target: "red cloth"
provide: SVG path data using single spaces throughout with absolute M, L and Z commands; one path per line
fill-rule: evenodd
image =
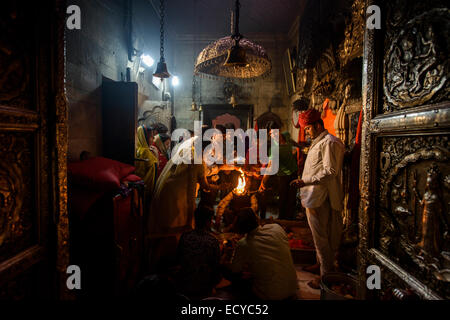
M 160 152 L 158 152 L 159 156 L 159 164 L 157 172 L 157 177 L 159 177 L 162 172 L 168 161 L 168 160 L 164 154 Z
M 133 166 L 110 159 L 99 157 L 95 157 L 83 161 L 73 162 L 68 164 L 68 170 L 72 183 L 77 186 L 84 187 L 98 191 L 110 191 L 119 188 L 121 179 L 136 171 Z
M 356 135 L 355 140 L 355 145 L 357 145 L 361 146 L 361 142 L 362 128 L 362 124 L 363 112 L 361 109 L 358 122 Z
M 329 107 L 329 100 L 328 98 L 324 100 L 323 107 L 323 117 L 322 117 L 324 124 L 325 129 L 331 134 L 335 136 L 336 136 L 334 124 L 336 118 L 336 114 L 335 116 L 332 111 Z
M 289 239 L 289 245 L 291 249 L 299 248 L 306 249 L 311 249 L 312 247 L 310 246 L 304 241 L 300 239 Z
M 153 142 L 152 147 L 153 145 L 158 152 L 158 166 L 157 175 L 156 177 L 158 178 L 166 165 L 168 161 L 168 159 L 164 153 L 160 151 L 160 150 L 156 144 L 157 143 Z
M 299 122 L 300 126 L 304 128 L 305 126 L 310 125 L 316 122 L 321 119 L 321 113 L 318 111 L 314 109 L 309 109 L 299 115 Z
M 123 182 L 135 182 L 142 181 L 142 178 L 134 174 L 129 174 L 131 175 L 128 175 L 121 180 Z

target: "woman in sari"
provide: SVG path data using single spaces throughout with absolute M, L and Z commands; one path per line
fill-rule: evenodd
M 145 186 L 144 197 L 144 201 L 147 205 L 151 200 L 156 181 L 156 176 L 158 168 L 158 160 L 155 155 L 150 148 L 153 140 L 150 130 L 143 125 L 138 127 L 137 132 L 136 159 L 135 165 L 136 169 L 136 174 L 143 179 Z
M 164 133 L 160 133 L 156 135 L 155 134 L 154 139 L 153 146 L 157 148 L 158 154 L 159 167 L 158 168 L 157 177 L 161 176 L 160 175 L 167 163 L 169 158 L 168 152 L 170 145 L 170 137 L 168 134 Z
M 197 184 L 203 189 L 218 189 L 218 186 L 209 184 L 207 180 L 207 175 L 209 171 L 204 162 L 201 164 L 193 164 L 193 142 L 197 137 L 193 137 L 181 144 L 176 153 L 168 162 L 157 181 L 152 201 L 151 208 L 147 221 L 147 249 L 149 253 L 149 267 L 151 271 L 157 271 L 158 265 L 162 271 L 175 260 L 177 244 L 180 237 L 183 232 L 193 229 L 193 217 L 196 205 L 195 201 L 198 191 Z

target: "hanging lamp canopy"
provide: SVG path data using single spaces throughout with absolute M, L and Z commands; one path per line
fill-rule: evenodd
M 227 36 L 216 41 L 204 48 L 197 58 L 194 69 L 194 73 L 199 76 L 204 77 L 212 76 L 211 78 L 217 77 L 228 78 L 237 78 L 250 80 L 262 76 L 267 75 L 271 69 L 271 62 L 265 50 L 262 46 L 256 44 L 245 38 L 241 39 L 239 43 L 240 47 L 246 51 L 246 61 L 248 65 L 243 67 L 239 66 L 225 66 L 223 65 L 228 55 L 228 50 L 232 48 L 234 41 L 231 36 Z
M 232 35 L 217 40 L 209 45 L 201 51 L 197 58 L 194 70 L 195 74 L 203 77 L 218 78 L 236 78 L 244 80 L 251 80 L 268 74 L 271 69 L 271 62 L 266 51 L 262 46 L 258 45 L 243 37 L 239 32 L 239 0 L 236 0 L 235 4 L 234 19 Z

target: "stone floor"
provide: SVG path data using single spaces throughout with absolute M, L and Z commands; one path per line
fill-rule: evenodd
M 309 287 L 307 283 L 312 280 L 320 277 L 318 276 L 313 274 L 302 270 L 302 266 L 300 265 L 296 265 L 297 279 L 298 286 L 297 293 L 297 298 L 300 300 L 320 300 L 320 290 L 312 289 L 314 288 Z

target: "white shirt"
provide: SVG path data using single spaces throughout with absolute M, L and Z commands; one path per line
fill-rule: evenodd
M 277 224 L 266 224 L 255 229 L 238 242 L 232 263 L 231 268 L 233 272 L 249 271 L 253 276 L 253 292 L 260 298 L 266 300 L 283 300 L 296 294 L 297 284 L 296 273 L 292 258 L 287 235 L 281 226 Z
M 345 148 L 340 139 L 330 134 L 326 130 L 314 139 L 309 149 L 305 163 L 302 179 L 306 186 L 302 187 L 300 192 L 302 205 L 306 208 L 316 208 L 321 206 L 328 196 L 332 209 L 339 211 L 343 210 L 343 192 L 341 182 L 341 175 Z

